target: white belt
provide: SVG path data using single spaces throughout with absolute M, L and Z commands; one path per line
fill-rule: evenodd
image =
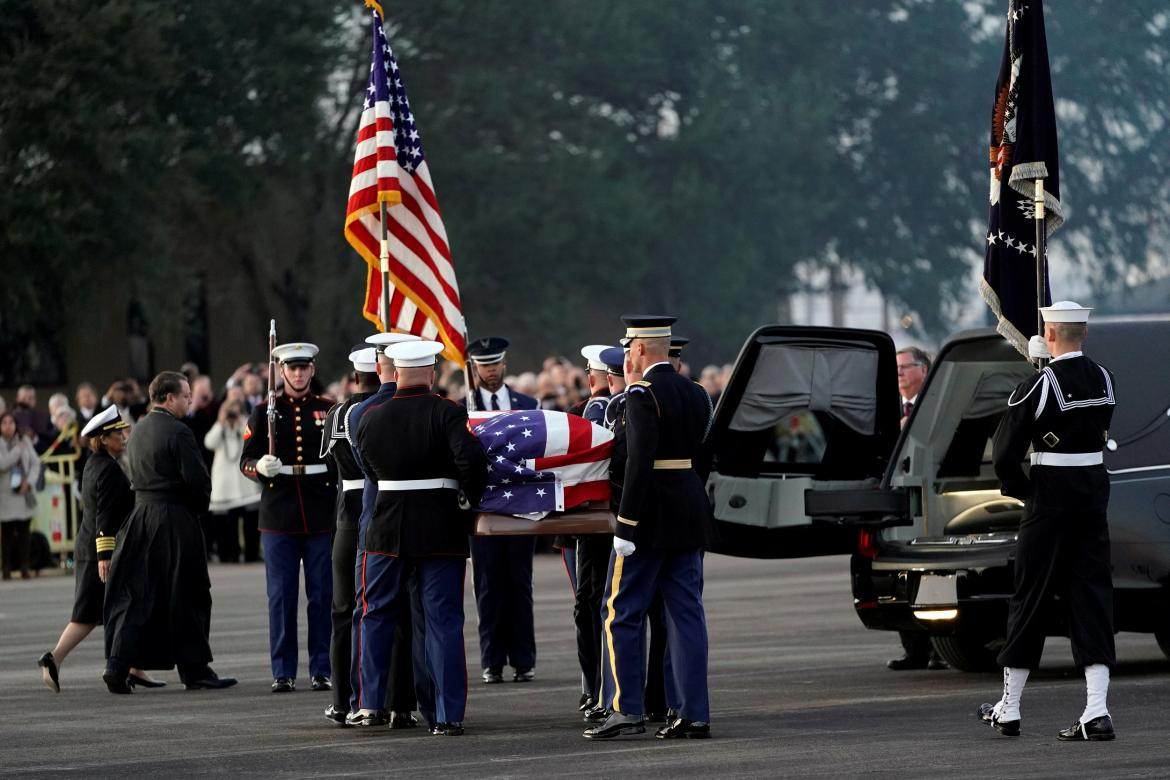
M 327 473 L 328 469 L 326 465 L 322 464 L 305 465 L 281 466 L 278 472 L 283 475 L 307 475 Z
M 447 478 L 435 478 L 431 479 L 403 480 L 378 480 L 378 491 L 401 491 L 435 489 L 445 488 L 454 490 L 459 488 L 457 480 Z
M 1103 463 L 1103 454 L 1099 452 L 1079 453 L 1033 452 L 1030 456 L 1030 461 L 1032 465 L 1068 467 L 1087 466 L 1099 465 Z
M 365 479 L 355 479 L 349 480 L 343 479 L 341 482 L 343 491 L 347 491 L 364 488 Z

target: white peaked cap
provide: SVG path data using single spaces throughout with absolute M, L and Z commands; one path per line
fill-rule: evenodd
M 348 356 L 356 372 L 373 373 L 377 371 L 377 349 L 372 346 L 352 351 Z
M 385 332 L 371 335 L 364 340 L 368 344 L 375 345 L 379 350 L 384 352 L 386 348 L 393 344 L 407 342 L 415 342 L 420 341 L 420 337 L 412 334 L 395 332 Z
M 298 363 L 308 363 L 313 361 L 320 349 L 314 344 L 301 342 L 295 342 L 276 346 L 271 353 L 281 364 Z
M 587 365 L 590 370 L 607 371 L 607 364 L 601 360 L 601 353 L 610 347 L 607 345 L 594 344 L 585 346 L 580 350 L 580 354 L 587 361 Z
M 1047 323 L 1087 323 L 1092 308 L 1084 307 L 1074 301 L 1060 301 L 1040 309 L 1043 319 Z
M 440 342 L 415 340 L 389 345 L 385 350 L 386 355 L 393 360 L 396 367 L 400 368 L 421 367 L 433 365 L 437 355 L 441 353 L 444 348 Z
M 117 407 L 112 404 L 110 406 L 95 415 L 84 427 L 80 435 L 86 437 L 119 429 L 129 427 L 120 417 Z

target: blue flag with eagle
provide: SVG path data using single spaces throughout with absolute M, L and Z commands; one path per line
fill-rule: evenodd
M 1046 238 L 1064 222 L 1064 210 L 1060 197 L 1056 123 L 1044 24 L 1042 0 L 1009 0 L 1005 44 L 995 93 L 990 146 L 990 206 L 981 294 L 997 319 L 997 331 L 1026 357 L 1028 337 L 1037 334 L 1037 307 L 1051 303 L 1046 257 L 1042 258 L 1043 278 L 1042 302 L 1037 297 L 1033 192 L 1035 178 L 1044 178 Z

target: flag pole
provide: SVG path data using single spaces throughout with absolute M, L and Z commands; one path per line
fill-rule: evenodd
M 1034 180 L 1034 195 L 1033 199 L 1035 232 L 1035 264 L 1037 309 L 1036 314 L 1037 334 L 1043 337 L 1044 333 L 1044 323 L 1041 309 L 1044 305 L 1046 237 L 1045 200 L 1044 180 L 1041 176 Z M 1042 358 L 1038 360 L 1038 368 L 1044 368 L 1048 361 Z
M 381 232 L 380 249 L 381 296 L 383 332 L 391 332 L 390 317 L 390 284 L 389 259 L 388 210 L 386 200 L 380 200 L 380 228 Z
M 471 361 L 465 345 L 463 354 L 464 364 L 463 370 L 464 374 L 467 407 L 468 411 L 478 411 L 478 398 L 471 368 Z M 464 340 L 464 344 L 467 344 L 467 330 L 465 327 Z

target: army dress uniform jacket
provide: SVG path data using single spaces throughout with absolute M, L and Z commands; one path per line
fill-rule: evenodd
M 378 482 L 445 479 L 457 481 L 459 490 L 447 488 L 379 490 L 366 534 L 366 551 L 409 557 L 444 555 L 467 557 L 474 513 L 459 506 L 460 491 L 470 506 L 478 504 L 487 481 L 488 461 L 482 446 L 469 429 L 467 412 L 456 404 L 431 393 L 427 386 L 398 387 L 392 399 L 366 411 L 355 434 L 359 452 L 369 478 Z
M 1009 405 L 995 436 L 993 462 L 1004 494 L 1029 502 L 1035 508 L 1104 512 L 1109 496 L 1108 476 L 1100 459 L 1115 406 L 1113 376 L 1108 370 L 1079 353 L 1071 353 L 1054 360 L 1035 377 L 1031 377 L 1019 385 L 1009 399 Z M 1026 476 L 1021 465 L 1030 444 L 1033 451 L 1031 472 Z M 1063 465 L 1081 455 L 1097 462 L 1090 465 Z M 1046 465 L 1045 460 L 1053 456 L 1065 459 L 1060 466 Z
M 700 452 L 709 420 L 709 403 L 702 388 L 679 374 L 666 362 L 651 367 L 641 381 L 633 383 L 625 393 L 626 462 L 622 492 L 615 530 L 617 536 L 653 550 L 681 551 L 707 548 L 711 542 L 713 521 L 710 504 L 702 482 L 693 465 L 693 460 Z
M 335 508 L 337 528 L 358 529 L 362 506 L 362 498 L 365 475 L 355 458 L 349 440 L 349 411 L 357 404 L 372 396 L 372 392 L 354 393 L 344 402 L 335 405 L 326 416 L 321 447 L 321 458 L 332 460 L 336 468 L 338 483 Z
M 270 478 L 256 472 L 256 462 L 268 452 L 267 401 L 254 408 L 245 429 L 240 467 L 245 476 L 258 481 L 263 486 L 259 516 L 260 531 L 293 534 L 312 534 L 330 532 L 333 528 L 337 485 L 336 468 L 333 462 L 322 457 L 321 441 L 325 428 L 325 419 L 333 404 L 330 399 L 310 393 L 299 399 L 291 399 L 285 394 L 277 395 L 276 444 L 275 454 L 283 463 L 280 473 Z

